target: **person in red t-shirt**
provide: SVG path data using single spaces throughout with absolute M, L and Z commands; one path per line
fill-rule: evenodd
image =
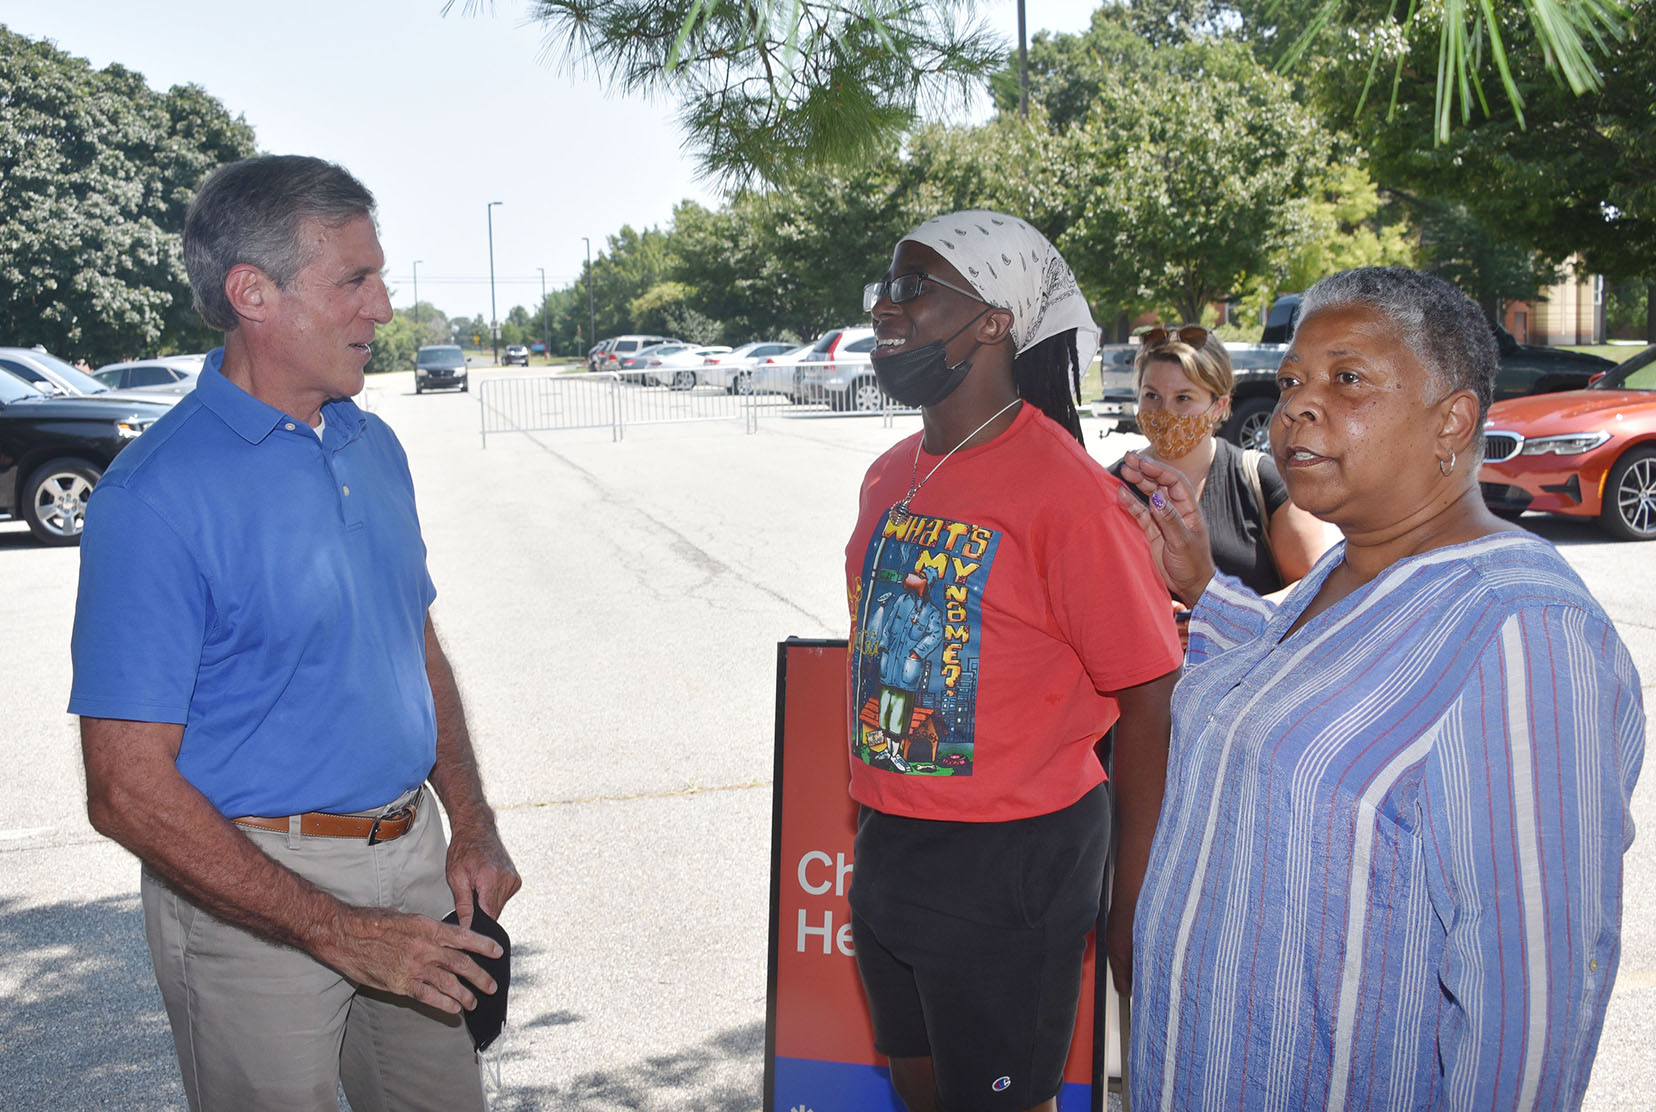
M 923 431 L 888 450 L 868 471 L 845 561 L 852 623 L 849 706 L 851 794 L 861 804 L 851 893 L 854 944 L 880 1051 L 889 1057 L 894 1087 L 910 1111 L 1055 1109 L 1079 997 L 1085 937 L 1097 916 L 1112 818 L 1094 742 L 1116 725 L 1114 791 L 1120 836 L 1105 947 L 1119 986 L 1130 985 L 1133 913 L 1161 801 L 1169 731 L 1169 698 L 1180 660 L 1174 624 L 1142 533 L 1113 500 L 1118 482 L 1085 452 L 1072 396 L 1098 335 L 1072 272 L 1046 238 L 1021 219 L 976 210 L 930 220 L 898 242 L 888 274 L 864 291 L 876 331 L 875 372 L 888 395 L 922 409 Z

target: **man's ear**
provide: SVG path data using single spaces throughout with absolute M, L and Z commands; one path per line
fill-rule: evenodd
M 256 322 L 264 321 L 274 307 L 277 291 L 274 284 L 264 272 L 251 264 L 244 263 L 232 267 L 225 277 L 224 287 L 226 296 L 233 310 L 243 319 Z
M 979 322 L 977 333 L 978 340 L 985 344 L 997 344 L 1003 342 L 1009 337 L 1013 319 L 1010 310 L 994 308 L 988 311 Z

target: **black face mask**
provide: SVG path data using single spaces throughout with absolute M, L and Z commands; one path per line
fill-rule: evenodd
M 876 378 L 884 391 L 902 405 L 924 408 L 936 405 L 946 398 L 960 385 L 971 369 L 970 355 L 981 345 L 975 343 L 968 356 L 953 367 L 947 365 L 946 346 L 988 312 L 987 307 L 944 341 L 937 341 L 872 360 Z

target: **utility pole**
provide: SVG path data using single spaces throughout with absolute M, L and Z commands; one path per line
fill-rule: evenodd
M 543 353 L 550 363 L 549 324 L 549 320 L 545 282 L 545 267 L 536 267 L 540 272 L 542 292 L 541 314 L 543 322 Z
M 418 326 L 420 322 L 420 314 L 418 292 L 418 265 L 424 260 L 414 260 L 413 265 L 414 307 L 414 319 L 416 326 L 416 332 L 418 336 Z
M 490 277 L 491 311 L 490 331 L 491 335 L 491 346 L 494 364 L 498 364 L 498 336 L 499 330 L 496 307 L 494 262 L 492 238 L 492 208 L 504 202 L 494 201 L 487 204 Z
M 590 241 L 589 237 L 581 237 L 586 245 L 586 267 L 585 282 L 587 289 L 589 305 L 589 325 L 590 333 L 587 342 L 589 346 L 596 343 L 595 313 L 593 296 L 592 283 Z
M 1027 121 L 1028 115 L 1028 69 L 1025 0 L 1017 0 L 1020 85 L 1020 113 L 1022 118 Z

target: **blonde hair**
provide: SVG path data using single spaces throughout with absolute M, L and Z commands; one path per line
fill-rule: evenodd
M 1209 330 L 1202 347 L 1195 347 L 1177 337 L 1178 327 L 1169 329 L 1169 336 L 1162 344 L 1151 346 L 1142 344 L 1134 359 L 1135 389 L 1142 388 L 1145 373 L 1150 363 L 1157 360 L 1176 362 L 1191 381 L 1219 398 L 1229 398 L 1234 388 L 1234 371 L 1228 352 L 1216 333 Z

